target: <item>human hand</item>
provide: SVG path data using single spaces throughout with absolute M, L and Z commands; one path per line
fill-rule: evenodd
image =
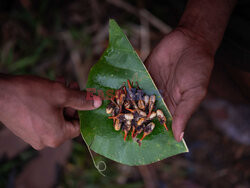
M 210 79 L 210 75 L 213 67 L 213 57 L 214 55 L 207 41 L 203 38 L 184 28 L 177 28 L 169 34 L 160 42 L 147 59 L 145 63 L 146 66 L 162 95 L 173 117 L 172 128 L 176 140 L 181 141 L 183 137 L 186 124 L 188 120 L 206 95 L 207 87 Z
M 77 118 L 77 110 L 92 110 L 99 107 L 102 102 L 100 98 L 94 95 L 93 100 L 86 99 L 86 92 L 78 91 L 76 84 L 71 85 L 71 88 L 67 88 L 64 84 L 32 76 L 0 76 L 0 104 L 1 108 L 0 115 L 0 121 L 15 134 L 33 147 L 38 150 L 42 149 L 47 146 L 52 147 L 56 147 L 68 139 L 78 136 L 80 132 L 79 120 Z

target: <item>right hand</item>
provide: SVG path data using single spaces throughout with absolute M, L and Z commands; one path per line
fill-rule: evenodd
M 1 106 L 0 117 L 0 121 L 15 134 L 33 147 L 38 150 L 42 149 L 47 146 L 52 147 L 56 147 L 68 139 L 72 139 L 80 134 L 79 120 L 75 118 L 76 110 L 92 110 L 98 108 L 102 103 L 100 97 L 94 96 L 92 100 L 86 100 L 86 93 L 78 90 L 65 87 L 65 85 L 61 83 L 48 80 L 33 76 L 0 76 L 0 102 Z M 69 112 L 65 118 L 65 110 Z

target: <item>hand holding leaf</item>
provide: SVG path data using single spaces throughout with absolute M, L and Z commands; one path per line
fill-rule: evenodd
M 185 126 L 189 118 L 196 109 L 204 97 L 205 97 L 208 84 L 213 66 L 213 56 L 208 49 L 205 41 L 192 33 L 179 27 L 164 38 L 153 51 L 145 63 L 157 86 L 162 91 L 163 97 L 167 104 L 173 117 L 173 122 L 172 127 L 174 135 L 177 141 L 181 141 L 183 136 Z

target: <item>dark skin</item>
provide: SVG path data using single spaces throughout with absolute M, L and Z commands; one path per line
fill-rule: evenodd
M 76 116 L 76 110 L 92 110 L 99 107 L 102 103 L 99 97 L 95 96 L 93 100 L 86 100 L 86 92 L 82 92 L 76 89 L 78 85 L 72 84 L 71 88 L 67 88 L 64 83 L 59 82 L 55 82 L 37 77 L 31 76 L 1 76 L 0 83 L 0 101 L 1 107 L 0 118 L 1 122 L 15 134 L 28 143 L 34 148 L 38 150 L 42 149 L 47 146 L 52 147 L 57 147 L 66 140 L 74 138 L 80 134 L 79 121 Z
M 210 76 L 213 66 L 213 56 L 202 44 L 202 39 L 198 40 L 198 39 L 195 40 L 190 37 L 188 32 L 179 28 L 174 31 L 163 39 L 153 51 L 147 60 L 146 65 L 156 84 L 162 93 L 166 103 L 173 117 L 173 122 L 172 127 L 176 140 L 178 141 L 182 140 L 185 125 L 189 118 L 196 109 L 205 96 Z
M 229 18 L 235 4 L 237 0 L 189 0 L 185 11 L 180 21 L 179 26 L 164 38 L 152 52 L 145 63 L 156 84 L 161 91 L 173 117 L 172 129 L 176 140 L 181 141 L 183 137 L 186 124 L 191 115 L 196 109 L 206 94 L 208 84 L 213 66 L 213 59 L 216 51 L 220 43 Z M 80 92 L 76 86 L 66 87 L 63 83 L 55 82 L 40 78 L 31 76 L 6 76 L 0 75 L 0 102 L 1 108 L 0 117 L 0 121 L 15 134 L 36 149 L 41 149 L 47 146 L 52 147 L 56 147 L 66 140 L 78 136 L 80 132 L 79 122 L 75 117 L 75 110 L 92 110 L 99 107 L 102 103 L 100 97 L 94 97 L 94 100 L 87 100 L 85 92 Z
M 205 96 L 214 62 L 214 55 L 222 39 L 230 15 L 237 0 L 189 0 L 185 11 L 177 28 L 162 39 L 147 59 L 145 63 L 158 88 L 160 89 L 164 97 L 166 103 L 173 117 L 172 127 L 175 138 L 177 141 L 181 141 L 184 134 L 184 130 L 188 120 L 197 108 Z

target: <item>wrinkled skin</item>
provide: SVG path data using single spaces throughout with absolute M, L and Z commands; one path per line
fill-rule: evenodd
M 100 106 L 102 102 L 99 97 L 95 97 L 90 100 L 86 100 L 86 93 L 79 91 L 78 87 L 76 83 L 71 84 L 70 88 L 66 87 L 64 83 L 56 82 L 32 76 L 0 76 L 0 104 L 1 108 L 0 117 L 0 121 L 15 134 L 33 147 L 38 150 L 42 149 L 47 146 L 52 147 L 56 147 L 68 139 L 74 138 L 80 134 L 80 129 L 79 122 L 76 110 L 91 110 Z
M 158 88 L 161 92 L 168 107 L 173 117 L 172 127 L 175 138 L 177 141 L 181 141 L 183 137 L 185 127 L 189 118 L 197 108 L 206 94 L 211 72 L 213 67 L 213 54 L 208 45 L 205 39 L 188 30 L 179 27 L 163 38 L 147 59 L 145 63 Z

